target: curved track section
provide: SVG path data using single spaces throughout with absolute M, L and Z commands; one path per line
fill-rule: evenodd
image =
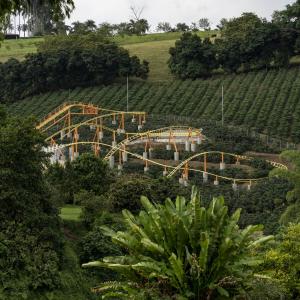
M 188 163 L 194 159 L 201 157 L 205 157 L 209 155 L 213 155 L 217 154 L 223 156 L 227 156 L 235 158 L 238 161 L 245 160 L 250 161 L 254 159 L 251 157 L 238 155 L 230 153 L 226 153 L 217 151 L 211 151 L 198 153 L 181 162 L 176 166 L 174 166 L 165 161 L 165 163 L 160 162 L 154 159 L 146 158 L 141 155 L 128 150 L 123 149 L 120 145 L 121 143 L 116 147 L 112 145 L 100 142 L 90 141 L 83 141 L 74 143 L 74 142 L 56 146 L 57 151 L 61 151 L 65 148 L 73 148 L 82 145 L 102 146 L 108 148 L 111 152 L 113 149 L 113 154 L 104 156 L 106 161 L 110 161 L 110 157 L 111 159 L 118 150 L 121 158 L 121 153 L 125 153 L 131 156 L 144 162 L 146 167 L 151 165 L 155 165 L 161 167 L 164 171 L 169 170 L 168 174 L 164 174 L 168 177 L 174 177 L 179 171 L 183 171 L 182 177 L 187 180 L 187 171 L 192 172 L 201 173 L 216 179 L 216 180 L 220 180 L 220 179 L 231 182 L 235 184 L 244 184 L 246 183 L 250 185 L 256 182 L 266 179 L 268 177 L 256 178 L 235 178 L 209 172 L 206 168 L 204 169 L 200 169 L 187 167 Z M 267 161 L 276 168 L 287 169 L 285 165 L 275 162 Z M 123 165 L 122 159 L 119 159 L 118 165 Z M 47 152 L 51 152 L 51 150 Z
M 202 134 L 202 130 L 196 128 L 192 128 L 187 126 L 169 126 L 171 127 L 166 127 L 149 131 L 134 134 L 121 142 L 111 149 L 105 157 L 107 159 L 119 150 L 124 150 L 128 146 L 138 143 L 143 143 L 148 144 L 149 148 L 151 143 L 163 141 L 167 144 L 173 145 L 176 150 L 176 144 L 178 141 L 182 142 L 182 139 L 187 139 L 194 140 L 199 138 L 202 142 L 205 138 Z
M 146 121 L 146 113 L 138 111 L 129 111 L 131 112 L 107 109 L 90 104 L 78 102 L 67 102 L 57 108 L 43 118 L 36 126 L 36 128 L 47 135 L 49 140 L 62 132 L 70 134 L 75 130 L 84 125 L 102 126 L 104 120 L 111 117 L 115 124 L 119 123 L 119 128 L 125 131 L 125 118 L 130 115 L 134 121 L 137 117 L 140 130 Z
M 69 151 L 68 157 L 72 160 L 79 156 L 79 146 L 86 145 L 91 145 L 95 155 L 100 155 L 100 148 L 103 147 L 107 149 L 104 159 L 108 161 L 112 169 L 115 164 L 115 157 L 118 153 L 118 170 L 121 171 L 124 163 L 128 161 L 128 155 L 141 161 L 145 164 L 144 171 L 147 172 L 150 165 L 155 165 L 162 168 L 164 176 L 173 177 L 182 171 L 179 181 L 185 184 L 187 182 L 190 172 L 202 173 L 203 181 L 207 181 L 209 176 L 215 179 L 214 184 L 218 185 L 220 179 L 232 182 L 234 186 L 238 183 L 243 184 L 247 183 L 249 185 L 265 178 L 235 178 L 226 176 L 222 173 L 216 174 L 208 171 L 208 164 L 216 163 L 208 161 L 208 156 L 219 157 L 220 170 L 225 170 L 225 157 L 238 164 L 242 161 L 252 161 L 254 158 L 248 156 L 222 152 L 218 151 L 210 151 L 197 153 L 197 144 L 200 144 L 207 139 L 202 133 L 202 129 L 185 126 L 171 126 L 142 132 L 143 125 L 146 121 L 146 112 L 127 112 L 100 108 L 92 104 L 74 102 L 64 104 L 49 114 L 35 127 L 47 135 L 46 141 L 51 145 L 44 151 L 52 153 L 51 161 L 56 162 L 65 163 L 60 157 L 65 157 L 63 150 L 68 147 Z M 156 147 L 161 147 L 162 144 L 166 146 L 166 150 L 174 149 L 174 161 L 156 158 L 156 159 L 151 158 L 150 152 Z M 96 132 L 90 140 L 84 141 L 79 141 L 79 129 L 88 126 Z M 124 118 L 129 116 L 132 116 L 132 123 L 137 122 L 139 132 L 125 132 L 126 123 Z M 195 152 L 189 157 L 180 162 L 179 158 L 179 153 L 184 148 L 186 152 Z M 103 135 L 103 131 L 109 131 L 112 135 L 112 143 L 102 141 Z M 286 166 L 281 163 L 265 160 L 275 168 L 283 169 L 287 170 Z M 137 146 L 144 149 L 143 155 L 136 153 L 131 149 Z M 123 134 L 126 138 L 117 144 L 116 134 Z M 114 128 L 107 126 L 107 119 L 111 119 Z M 195 167 L 197 161 L 200 163 L 199 167 Z M 58 139 L 60 139 L 62 144 L 59 144 Z M 102 139 L 99 137 L 101 132 Z
M 195 159 L 203 156 L 205 161 L 207 155 L 215 154 L 219 154 L 221 156 L 221 162 L 219 163 L 224 163 L 223 159 L 222 158 L 225 156 L 229 156 L 235 158 L 237 162 L 243 160 L 252 161 L 254 158 L 242 155 L 240 155 L 229 153 L 217 151 L 210 151 L 206 152 L 198 153 L 181 162 L 177 167 L 173 169 L 173 171 L 168 174 L 168 177 L 171 177 L 175 175 L 177 171 L 181 169 L 191 161 Z M 266 160 L 266 162 L 267 162 L 273 166 L 273 167 L 285 170 L 287 170 L 287 166 L 283 164 L 277 162 Z M 218 175 L 221 178 L 228 179 L 232 180 L 230 178 L 224 177 Z M 209 173 L 205 170 L 201 171 L 204 173 L 205 172 L 209 174 Z M 240 181 L 245 179 L 238 179 L 235 181 Z M 244 180 L 249 181 L 249 178 Z M 213 174 L 209 175 L 213 175 L 218 176 L 214 174 Z

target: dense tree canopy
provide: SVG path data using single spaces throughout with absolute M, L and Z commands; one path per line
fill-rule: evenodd
M 159 32 L 171 32 L 173 29 L 170 23 L 168 22 L 159 22 L 157 26 L 157 29 L 155 29 Z
M 1 119 L 0 130 L 0 250 L 0 299 L 17 299 L 28 297 L 31 291 L 46 291 L 56 288 L 60 283 L 58 271 L 62 258 L 63 247 L 58 212 L 52 205 L 50 201 L 50 193 L 45 182 L 43 174 L 47 162 L 45 154 L 41 149 L 44 144 L 42 135 L 34 129 L 34 120 L 20 120 L 7 118 Z
M 217 66 L 216 54 L 214 45 L 207 39 L 201 40 L 201 38 L 195 34 L 188 33 L 184 33 L 180 39 L 181 40 L 176 41 L 175 47 L 170 48 L 169 52 L 171 56 L 168 63 L 172 74 L 182 79 L 191 78 L 207 77 L 211 75 L 212 70 L 216 68 Z
M 108 167 L 106 162 L 99 158 L 93 154 L 87 153 L 79 156 L 79 158 L 72 162 L 72 165 L 74 174 L 74 178 L 77 190 L 85 190 L 93 192 L 97 195 L 100 195 L 104 193 L 108 190 L 111 179 L 109 175 Z
M 234 72 L 242 66 L 246 69 L 248 69 L 252 66 L 269 66 L 274 59 L 275 54 L 274 49 L 278 48 L 279 30 L 276 26 L 260 18 L 256 15 L 252 13 L 244 13 L 241 17 L 235 18 L 227 22 L 225 27 L 222 30 L 222 38 L 217 41 L 219 58 L 219 62 L 226 71 Z
M 61 204 L 68 203 L 74 203 L 75 199 L 74 197 L 77 193 L 84 191 L 91 193 L 90 198 L 104 194 L 109 188 L 112 178 L 106 162 L 92 154 L 88 153 L 84 153 L 74 161 L 68 162 L 63 166 L 56 164 L 49 166 L 46 175 L 49 184 L 57 190 L 62 201 Z
M 15 59 L 11 59 L 4 63 L 0 64 L 0 102 L 12 102 L 30 95 L 51 90 L 74 88 L 80 86 L 90 86 L 102 84 L 109 84 L 113 82 L 118 78 L 124 76 L 134 76 L 143 78 L 147 77 L 149 70 L 147 61 L 142 62 L 135 56 L 130 56 L 128 51 L 112 43 L 104 42 L 98 42 L 94 44 L 92 48 L 77 42 L 72 43 L 72 39 L 68 37 L 65 38 L 58 38 L 59 41 L 46 51 L 36 53 L 27 55 L 24 61 L 19 61 Z
M 192 78 L 205 77 L 213 71 L 216 71 L 220 67 L 226 72 L 248 71 L 254 69 L 267 68 L 271 66 L 285 67 L 289 66 L 290 59 L 299 53 L 300 49 L 300 16 L 299 12 L 300 2 L 297 1 L 293 4 L 287 6 L 285 10 L 274 12 L 272 23 L 260 17 L 253 13 L 244 13 L 239 17 L 228 20 L 223 18 L 218 26 L 220 30 L 220 36 L 213 41 L 214 45 L 209 47 L 207 44 L 204 52 L 199 45 L 201 39 L 195 37 L 187 39 L 187 36 L 183 37 L 176 43 L 175 48 L 170 49 L 171 58 L 169 62 L 169 66 L 172 73 L 179 78 Z M 183 41 L 185 41 L 185 45 L 183 48 Z M 182 56 L 177 54 L 182 52 Z

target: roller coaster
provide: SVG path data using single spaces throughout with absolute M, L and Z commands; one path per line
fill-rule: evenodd
M 151 165 L 159 166 L 162 170 L 162 176 L 173 177 L 179 174 L 179 182 L 184 185 L 188 184 L 190 173 L 201 173 L 203 182 L 208 182 L 209 178 L 213 178 L 214 185 L 219 185 L 220 180 L 231 182 L 233 189 L 237 189 L 239 185 L 246 185 L 249 190 L 254 183 L 266 178 L 235 178 L 226 176 L 221 172 L 228 168 L 232 168 L 246 162 L 251 162 L 254 158 L 246 156 L 218 151 L 197 152 L 199 146 L 207 140 L 201 129 L 185 126 L 172 126 L 151 130 L 144 130 L 147 114 L 143 112 L 135 111 L 130 112 L 106 109 L 91 104 L 76 102 L 67 102 L 60 106 L 42 119 L 36 127 L 46 136 L 45 140 L 49 145 L 43 150 L 50 154 L 50 162 L 64 165 L 67 159 L 71 161 L 77 158 L 80 153 L 91 151 L 97 156 L 102 156 L 108 163 L 111 169 L 115 168 L 116 163 L 118 172 L 122 172 L 124 166 L 133 158 L 141 162 L 144 166 L 144 172 L 148 172 Z M 154 149 L 165 147 L 166 152 L 173 151 L 174 155 L 172 160 L 153 158 Z M 211 157 L 218 160 L 219 173 L 210 171 Z M 287 169 L 285 165 L 277 162 L 265 160 L 274 168 Z M 179 160 L 182 152 L 193 154 L 186 158 Z M 142 147 L 143 153 L 139 153 Z M 225 163 L 226 159 L 229 163 Z

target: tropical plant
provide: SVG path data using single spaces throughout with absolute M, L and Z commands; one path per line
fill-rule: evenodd
M 173 29 L 169 22 L 159 22 L 157 26 L 157 31 L 160 32 L 171 32 Z
M 296 224 L 291 224 L 287 227 L 283 229 L 276 242 L 272 248 L 266 252 L 264 264 L 262 266 L 268 274 L 277 279 L 280 283 L 284 285 L 287 290 L 285 294 L 293 299 L 299 299 L 300 295 L 300 275 L 299 271 L 300 267 L 300 242 L 299 244 L 300 236 L 300 223 Z
M 299 216 L 300 210 L 300 155 L 299 151 L 290 150 L 292 151 L 285 151 L 281 154 L 281 158 L 289 162 L 293 167 L 286 170 L 273 170 L 269 175 L 279 177 L 285 178 L 292 183 L 294 188 L 288 192 L 286 196 L 287 200 L 290 204 L 290 205 L 283 214 L 281 218 L 281 224 L 287 225 L 291 222 L 296 222 L 294 223 L 300 222 L 300 214 Z
M 38 4 L 45 3 L 50 5 L 51 9 L 55 12 L 56 16 L 58 16 L 65 15 L 69 17 L 71 12 L 74 8 L 74 1 L 72 0 L 51 0 L 43 1 L 23 0 L 2 0 L 0 3 L 0 16 L 4 15 L 7 13 L 15 12 L 17 11 L 25 13 L 29 11 Z
M 210 30 L 210 27 L 211 23 L 208 18 L 202 18 L 198 21 L 199 25 L 199 28 L 203 30 Z
M 166 199 L 165 204 L 153 204 L 146 198 L 142 196 L 141 201 L 144 209 L 136 217 L 126 210 L 122 211 L 127 230 L 116 232 L 107 227 L 102 227 L 103 232 L 108 236 L 118 245 L 127 250 L 128 255 L 107 257 L 102 260 L 83 264 L 83 267 L 104 267 L 118 272 L 124 276 L 125 282 L 107 282 L 102 284 L 95 290 L 103 294 L 103 298 L 116 297 L 127 299 L 145 299 L 150 289 L 155 295 L 160 294 L 161 299 L 166 299 L 175 295 L 177 299 L 210 299 L 220 297 L 231 297 L 241 293 L 253 277 L 253 267 L 260 263 L 255 255 L 251 255 L 252 250 L 260 244 L 266 242 L 273 237 L 269 236 L 265 237 L 261 235 L 261 225 L 249 226 L 242 231 L 237 224 L 240 216 L 240 209 L 230 216 L 227 208 L 222 197 L 214 198 L 208 207 L 201 207 L 199 192 L 193 187 L 191 200 L 187 201 L 182 197 L 177 197 L 175 204 L 170 199 Z

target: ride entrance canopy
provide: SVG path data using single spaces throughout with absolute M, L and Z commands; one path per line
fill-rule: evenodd
M 151 130 L 151 124 L 146 123 L 146 112 L 133 111 L 129 112 L 106 109 L 90 104 L 75 102 L 68 102 L 60 106 L 40 121 L 36 128 L 45 134 L 48 145 L 43 151 L 50 153 L 50 162 L 64 165 L 67 160 L 73 161 L 82 153 L 91 152 L 107 161 L 112 170 L 116 166 L 119 173 L 133 160 L 137 160 L 143 165 L 145 174 L 149 171 L 150 167 L 156 165 L 162 169 L 162 175 L 168 177 L 178 176 L 181 184 L 187 185 L 191 173 L 199 173 L 204 183 L 212 179 L 216 187 L 222 181 L 230 182 L 234 190 L 238 189 L 238 185 L 245 185 L 249 190 L 254 183 L 265 178 L 237 178 L 224 175 L 226 169 L 250 163 L 255 159 L 247 156 L 217 151 L 209 151 L 203 152 L 199 151 L 200 145 L 207 140 L 201 129 L 185 126 L 171 126 Z M 173 152 L 172 159 L 161 158 L 154 155 L 156 149 L 162 149 L 167 152 Z M 272 168 L 288 169 L 285 165 L 277 162 L 265 160 Z M 218 170 L 216 173 L 216 165 Z

